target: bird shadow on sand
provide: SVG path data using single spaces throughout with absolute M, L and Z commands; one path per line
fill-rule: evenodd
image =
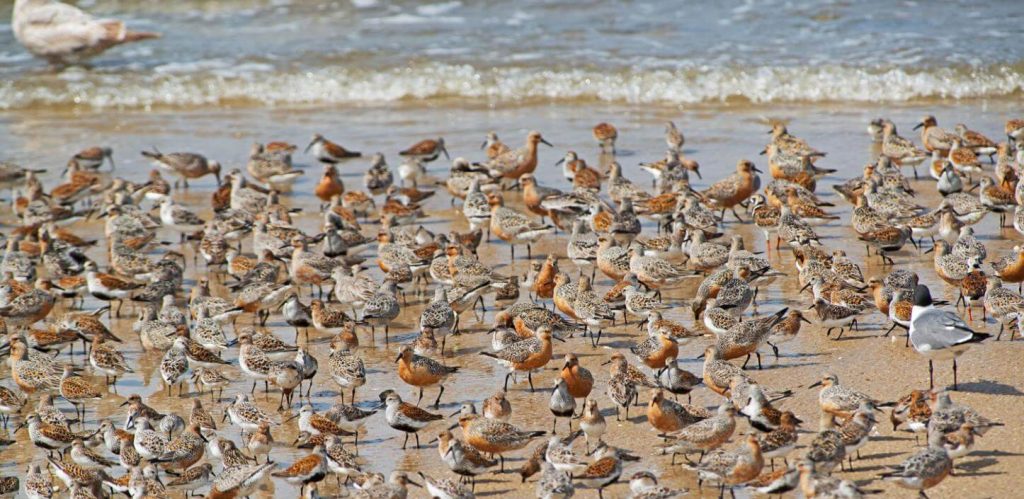
M 899 456 L 905 454 L 904 452 L 881 452 L 868 455 L 863 455 L 860 460 L 872 460 L 887 459 L 892 457 Z M 872 438 L 872 440 L 878 440 L 873 438 Z
M 986 451 L 977 451 L 971 452 L 970 457 L 1003 457 L 1020 456 L 1024 456 L 1024 453 L 1019 453 L 996 450 L 990 450 Z
M 995 395 L 1016 396 L 1024 396 L 1024 393 L 1014 386 L 989 380 L 975 381 L 977 382 L 959 383 L 957 392 L 979 393 Z
M 479 497 L 494 496 L 503 496 L 506 494 L 512 493 L 515 489 L 500 489 L 496 490 L 491 490 L 474 494 Z M 480 482 L 478 479 L 478 485 Z
M 980 473 L 978 471 L 997 464 L 998 460 L 992 457 L 986 457 L 979 459 L 970 461 L 962 462 L 956 465 L 956 469 L 969 471 L 968 475 L 973 476 Z M 985 474 L 1001 474 L 1001 472 L 986 472 Z

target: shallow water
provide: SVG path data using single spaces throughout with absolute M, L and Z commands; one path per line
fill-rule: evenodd
M 454 98 L 498 105 L 528 102 L 598 101 L 673 104 L 736 100 L 745 102 L 902 101 L 949 97 L 975 98 L 1019 96 L 1024 82 L 1024 50 L 1016 40 L 1024 13 L 1013 1 L 928 2 L 871 0 L 860 2 L 721 2 L 695 7 L 668 0 L 617 2 L 381 2 L 374 0 L 311 2 L 245 0 L 157 2 L 99 0 L 79 3 L 97 15 L 124 18 L 134 29 L 164 32 L 162 40 L 119 48 L 94 61 L 93 71 L 70 69 L 57 72 L 30 58 L 14 41 L 9 25 L 0 26 L 0 108 L 85 105 L 126 107 L 393 102 Z
M 393 165 L 399 161 L 395 152 L 421 138 L 443 135 L 453 155 L 481 159 L 478 147 L 484 131 L 494 129 L 506 141 L 516 145 L 529 129 L 539 129 L 555 148 L 542 148 L 537 175 L 542 185 L 567 187 L 554 161 L 573 148 L 593 163 L 598 160 L 589 127 L 601 120 L 611 120 L 620 128 L 619 158 L 628 176 L 644 186 L 648 179 L 636 163 L 662 157 L 662 121 L 674 118 L 687 136 L 686 154 L 700 162 L 704 180 L 693 180 L 698 189 L 731 172 L 738 158 L 749 158 L 764 167 L 764 160 L 757 155 L 766 141 L 766 116 L 790 120 L 790 130 L 829 154 L 819 166 L 840 169 L 835 177 L 824 180 L 817 190 L 838 206 L 831 209 L 849 221 L 849 206 L 832 194 L 829 185 L 858 174 L 873 152 L 864 130 L 868 118 L 889 115 L 906 133 L 922 114 L 932 111 L 945 126 L 961 121 L 998 138 L 1004 119 L 1020 112 L 1015 105 L 998 101 L 988 103 L 885 107 L 792 105 L 700 107 L 683 111 L 668 107 L 604 105 L 534 105 L 510 109 L 481 106 L 380 106 L 268 109 L 255 108 L 149 112 L 81 109 L 76 111 L 41 110 L 8 112 L 0 115 L 0 149 L 4 157 L 30 167 L 51 169 L 44 181 L 51 186 L 69 154 L 89 144 L 113 146 L 119 175 L 140 181 L 151 168 L 137 153 L 156 145 L 163 151 L 194 150 L 220 160 L 227 168 L 243 166 L 248 145 L 253 141 L 288 140 L 302 145 L 314 130 L 365 153 L 384 151 Z M 817 391 L 803 389 L 827 370 L 838 373 L 841 381 L 888 401 L 926 383 L 927 363 L 898 340 L 876 338 L 889 324 L 876 314 L 865 316 L 863 331 L 847 333 L 840 342 L 827 339 L 819 327 L 806 327 L 799 338 L 783 346 L 781 361 L 764 356 L 765 370 L 750 373 L 766 386 L 795 389 L 796 395 L 783 403 L 815 430 Z M 1018 449 L 1024 442 L 1014 428 L 1023 422 L 1018 410 L 1024 378 L 1019 369 L 1020 343 L 1001 342 L 974 347 L 960 361 L 960 382 L 965 391 L 953 397 L 1009 424 L 980 440 L 975 455 L 960 461 L 966 468 L 930 492 L 932 497 L 997 496 L 1020 485 Z M 650 455 L 657 441 L 638 406 L 630 422 L 617 423 L 604 389 L 608 371 L 600 365 L 613 348 L 627 348 L 639 335 L 634 326 L 606 329 L 601 348 L 592 349 L 586 339 L 554 344 L 556 357 L 574 351 L 597 377 L 596 396 L 610 424 L 607 442 L 634 450 L 645 459 L 624 473 L 650 468 L 662 472 L 664 483 L 696 489 L 694 474 L 668 465 L 668 459 Z M 449 339 L 447 363 L 463 367 L 447 385 L 440 413 L 452 413 L 462 401 L 482 401 L 503 382 L 505 371 L 476 353 L 489 345 L 488 329 L 494 313 L 492 304 L 482 319 L 468 312 L 461 318 L 468 333 Z M 155 371 L 161 355 L 144 352 L 130 328 L 131 318 L 112 322 L 112 330 L 126 341 L 128 358 L 140 366 L 139 375 L 121 379 L 116 392 L 88 410 L 88 428 L 100 417 L 123 421 L 120 396 L 140 392 L 158 409 L 187 413 L 192 395 L 168 397 Z M 417 393 L 399 381 L 393 367 L 398 345 L 415 337 L 415 323 L 428 294 L 411 300 L 392 330 L 390 345 L 361 331 L 359 352 L 368 366 L 368 382 L 357 394 L 362 406 L 370 407 L 381 390 L 393 388 L 412 401 Z M 436 448 L 400 451 L 402 436 L 376 415 L 370 422 L 359 446 L 368 470 L 385 472 L 396 469 L 448 475 L 437 461 Z M 533 380 L 540 392 L 531 395 L 524 380 L 510 388 L 514 424 L 549 430 L 548 392 L 560 363 L 557 359 Z M 862 448 L 865 459 L 854 463 L 858 471 L 839 475 L 858 480 L 871 479 L 884 465 L 897 463 L 914 449 L 909 434 L 893 432 L 882 422 L 879 439 Z M 790 253 L 786 250 L 776 257 L 776 268 L 791 275 L 760 291 L 757 313 L 770 313 L 784 306 L 807 307 L 809 295 L 799 295 Z M 295 223 L 310 231 L 318 229 L 317 200 L 308 194 L 320 170 L 301 154 L 295 158 L 308 172 L 285 202 L 303 209 Z M 875 258 L 865 259 L 864 249 L 841 222 L 820 228 L 826 245 L 845 248 L 870 276 L 887 271 Z M 326 374 L 327 336 L 313 333 L 310 347 L 321 363 L 311 403 L 322 410 L 336 401 L 336 387 Z M 442 192 L 426 204 L 430 217 L 421 221 L 430 231 L 466 230 L 465 222 Z M 996 230 L 997 218 L 991 216 L 975 228 L 997 258 L 1021 238 L 1013 229 Z M 535 481 L 520 486 L 518 474 L 481 476 L 477 492 L 531 495 Z M 932 271 L 930 255 L 920 256 L 909 247 L 895 256 L 898 265 L 918 271 L 937 295 L 945 288 Z M 509 265 L 506 244 L 495 241 L 481 248 L 481 259 L 504 273 L 523 273 L 529 264 L 521 257 Z M 287 447 L 297 432 L 293 421 L 275 429 L 274 461 L 288 463 L 306 452 Z M 23 431 L 0 469 L 3 474 L 19 473 L 37 452 L 29 447 Z M 175 198 L 207 216 L 212 179 L 203 179 Z M 749 248 L 764 249 L 761 232 L 729 218 L 727 229 L 743 235 Z M 343 164 L 346 186 L 359 189 L 367 161 L 357 160 Z M 552 252 L 564 255 L 564 233 L 533 248 L 535 259 Z M 227 388 L 221 401 L 203 400 L 219 417 L 222 405 L 236 393 L 250 390 L 244 379 Z M 701 341 L 681 348 L 689 370 L 700 373 Z M 697 281 L 664 295 L 672 304 L 684 306 Z M 926 204 L 937 204 L 932 181 L 915 182 Z M 694 393 L 694 404 L 715 405 L 720 399 L 702 388 Z M 289 341 L 295 333 L 275 316 L 269 328 Z M 276 478 L 266 495 L 298 492 Z M 679 306 L 666 316 L 692 324 L 688 308 Z M 277 407 L 277 391 L 256 400 L 269 411 Z M 77 233 L 98 233 L 99 222 L 73 224 Z M 186 290 L 207 269 L 190 265 Z M 936 365 L 939 383 L 952 381 L 948 365 Z M 437 423 L 421 433 L 424 445 L 444 426 Z M 448 167 L 440 161 L 431 164 L 431 173 L 442 177 Z M 606 490 L 614 496 L 624 496 L 627 487 L 622 483 Z M 238 440 L 238 431 L 223 424 L 222 436 Z M 992 330 L 994 324 L 982 324 L 976 309 L 975 327 Z M 869 487 L 893 491 L 890 485 L 875 481 Z M 517 193 L 506 193 L 509 204 L 519 205 Z M 101 249 L 92 249 L 89 255 L 104 262 Z M 599 291 L 612 283 L 607 278 L 598 278 Z M 320 491 L 333 492 L 333 480 L 327 480 Z M 575 276 L 572 264 L 563 260 L 562 266 Z M 424 400 L 432 400 L 437 390 L 428 389 Z M 522 462 L 511 458 L 507 464 L 514 469 Z M 86 309 L 101 305 L 90 297 Z M 168 231 L 162 239 L 177 240 Z

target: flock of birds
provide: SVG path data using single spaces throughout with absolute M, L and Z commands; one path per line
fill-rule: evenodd
M 535 176 L 539 146 L 548 142 L 536 131 L 514 150 L 489 133 L 479 163 L 456 157 L 445 179 L 428 175 L 426 164 L 448 154 L 443 138 L 424 140 L 399 153 L 404 161 L 392 170 L 381 153 L 363 174 L 364 190 L 345 185 L 341 173 L 362 156 L 317 134 L 305 150 L 323 164 L 314 194 L 322 202 L 322 227 L 308 234 L 292 223 L 298 213 L 286 203 L 292 184 L 306 172 L 291 163 L 297 146 L 282 142 L 253 145 L 245 171 L 230 169 L 197 153 L 141 153 L 158 166 L 141 185 L 100 169 L 114 170 L 112 150 L 95 146 L 72 156 L 59 184 L 46 189 L 37 175 L 43 172 L 0 162 L 0 180 L 18 193 L 12 205 L 19 224 L 5 231 L 0 312 L 12 383 L 0 383 L 3 424 L 13 419 L 45 460 L 32 459 L 25 475 L 0 479 L 3 494 L 23 490 L 28 498 L 50 497 L 59 490 L 52 477 L 71 497 L 163 497 L 167 490 L 203 490 L 209 498 L 247 496 L 260 488 L 268 476 L 300 485 L 311 498 L 330 474 L 353 497 L 406 497 L 408 485 L 423 486 L 433 498 L 474 497 L 475 477 L 505 470 L 505 456 L 533 445 L 520 473 L 523 482 L 537 473 L 537 497 L 569 497 L 584 487 L 600 495 L 628 469 L 631 497 L 673 497 L 687 493 L 659 484 L 657 475 L 638 463 L 642 442 L 629 449 L 608 445 L 603 436 L 616 428 L 601 406 L 613 406 L 619 424 L 649 424 L 662 442 L 655 453 L 674 466 L 679 455 L 701 483 L 714 482 L 722 492 L 746 486 L 766 495 L 798 490 L 805 497 L 859 497 L 873 491 L 832 474 L 877 435 L 878 412 L 888 407 L 894 430 L 904 425 L 928 443 L 879 475 L 923 495 L 953 473 L 955 460 L 971 452 L 975 438 L 1002 424 L 952 400 L 949 390 L 916 389 L 900 400 L 883 402 L 826 373 L 819 384 L 819 428 L 794 456 L 802 430 L 800 417 L 782 408 L 791 389 L 760 384 L 746 367 L 812 321 L 840 337 L 860 319 L 879 312 L 907 332 L 907 342 L 930 360 L 953 360 L 953 390 L 957 384 L 957 356 L 990 336 L 976 331 L 957 312 L 939 307 L 915 273 L 896 267 L 888 275 L 866 278 L 844 250 L 826 247 L 814 227 L 838 219 L 816 193 L 817 181 L 836 172 L 815 165 L 825 154 L 775 123 L 764 153 L 770 179 L 752 161 L 740 160 L 732 174 L 699 190 L 689 183 L 701 166 L 683 154 L 684 135 L 670 122 L 664 160 L 641 164 L 652 174 L 654 190 L 627 179 L 616 161 L 616 127 L 603 122 L 592 130 L 607 168 L 591 166 L 573 151 L 559 162 L 571 189 L 542 186 Z M 908 243 L 934 251 L 934 273 L 960 292 L 970 321 L 978 300 L 999 323 L 1019 329 L 1024 297 L 1001 285 L 1024 282 L 1024 250 L 991 259 L 970 228 L 991 212 L 1013 216 L 1013 226 L 1024 234 L 1024 120 L 1006 122 L 1006 142 L 998 144 L 960 125 L 955 132 L 940 128 L 932 116 L 921 121 L 921 147 L 898 134 L 892 121 L 878 120 L 869 126 L 880 157 L 862 175 L 833 187 L 854 206 L 849 226 L 885 265 Z M 492 349 L 480 353 L 508 370 L 503 389 L 479 403 L 462 400 L 449 428 L 446 416 L 421 406 L 425 388 L 439 389 L 433 404 L 436 411 L 444 394 L 444 384 L 465 374 L 464 355 L 447 346 L 449 336 L 473 333 L 459 324 L 478 308 L 497 310 L 490 332 Z M 100 400 L 118 399 L 117 380 L 141 367 L 126 359 L 126 344 L 162 355 L 157 369 L 168 394 L 207 390 L 215 404 L 227 388 L 232 394 L 221 415 L 194 396 L 189 414 L 160 410 L 138 394 L 126 396 L 123 426 L 97 413 Z M 360 434 L 371 417 L 404 434 L 403 451 L 431 426 L 439 458 L 459 479 L 394 471 L 389 478 L 358 457 Z M 395 387 L 369 396 L 357 393 L 368 378 L 361 350 L 391 343 L 391 327 L 405 310 L 419 310 L 417 337 L 399 347 L 393 364 L 372 365 L 394 379 Z M 534 394 L 533 374 L 562 357 L 553 389 L 528 396 L 551 409 L 551 431 L 530 420 L 513 421 L 513 407 L 505 395 L 523 377 Z M 814 295 L 806 311 L 785 308 L 763 316 L 756 313 L 757 290 L 791 274 Z M 469 231 L 433 234 L 419 223 L 426 215 L 420 203 L 442 191 L 458 202 Z M 525 245 L 531 269 L 525 276 L 503 274 L 496 261 L 481 261 L 478 248 L 507 243 L 514 261 L 515 247 Z M 922 207 L 901 167 L 927 167 L 943 197 L 937 208 Z M 209 206 L 188 207 L 174 200 L 188 182 L 214 175 L 217 181 Z M 293 444 L 311 450 L 285 467 L 269 460 L 276 437 L 297 427 L 299 439 Z M 600 345 L 605 330 L 634 318 L 643 331 L 628 349 Z M 727 217 L 764 231 L 768 256 L 746 251 L 743 236 L 729 233 Z M 301 402 L 328 379 L 338 386 L 337 403 L 321 412 Z M 609 367 L 602 384 L 566 340 L 580 335 L 583 347 Z M 701 342 L 703 373 L 693 374 L 682 367 L 680 346 Z M 702 386 L 720 399 L 717 408 L 678 402 Z M 103 315 L 119 316 L 126 301 L 138 312 L 130 332 Z M 769 256 L 786 248 L 792 252 L 796 269 L 776 269 Z M 281 393 L 276 410 L 250 395 L 273 385 Z M 100 241 L 74 231 L 100 219 L 105 231 Z M 646 396 L 646 422 L 630 423 L 628 411 Z M 239 443 L 217 432 L 226 419 L 243 432 Z M 330 341 L 330 356 L 317 359 L 311 345 L 318 339 Z M 545 246 L 565 249 L 533 259 L 532 245 L 544 239 Z M 668 312 L 680 304 L 689 304 L 692 325 Z M 82 310 L 88 297 L 111 303 L 96 310 Z M 200 277 L 186 288 L 185 270 L 190 263 Z M 74 418 L 54 405 L 55 397 L 75 408 Z M 407 290 L 432 296 L 427 302 L 410 301 Z M 978 156 L 990 156 L 995 180 Z M 612 286 L 598 289 L 598 271 Z M 379 265 L 380 279 L 361 264 Z M 687 299 L 662 296 L 684 290 Z
M 1001 425 L 935 388 L 933 360 L 952 360 L 953 390 L 957 388 L 957 356 L 990 336 L 976 331 L 955 312 L 940 308 L 916 273 L 901 268 L 868 280 L 844 250 L 825 246 L 814 227 L 839 220 L 815 192 L 819 180 L 836 172 L 815 165 L 823 153 L 776 123 L 764 151 L 771 180 L 762 188 L 762 172 L 751 160 L 738 161 L 735 173 L 700 190 L 689 184 L 700 165 L 683 154 L 684 136 L 669 122 L 664 159 L 640 165 L 653 176 L 653 192 L 626 178 L 615 158 L 616 127 L 604 122 L 592 129 L 603 158 L 595 168 L 571 151 L 559 163 L 572 189 L 545 187 L 534 176 L 542 134 L 530 132 L 523 147 L 514 150 L 489 133 L 480 163 L 455 158 L 446 179 L 433 179 L 425 165 L 448 153 L 443 139 L 421 141 L 399 154 L 405 159 L 394 171 L 378 153 L 363 176 L 364 190 L 346 189 L 341 173 L 359 154 L 316 134 L 306 150 L 324 165 L 314 193 L 322 202 L 322 230 L 310 235 L 293 224 L 287 193 L 306 171 L 291 164 L 295 146 L 281 142 L 253 145 L 244 173 L 195 153 L 143 151 L 158 167 L 142 185 L 99 170 L 114 159 L 110 148 L 92 147 L 72 156 L 59 184 L 47 190 L 34 170 L 0 162 L 0 182 L 18 191 L 13 207 L 19 224 L 4 232 L 0 316 L 12 383 L 0 383 L 0 411 L 5 429 L 13 417 L 46 462 L 32 458 L 25 475 L 0 478 L 0 493 L 52 498 L 62 487 L 73 497 L 164 497 L 169 490 L 200 491 L 213 498 L 246 496 L 262 489 L 268 476 L 300 485 L 307 497 L 320 497 L 319 483 L 335 475 L 341 495 L 405 498 L 410 484 L 441 498 L 473 498 L 477 476 L 505 470 L 505 455 L 533 446 L 520 471 L 523 482 L 537 474 L 536 497 L 570 497 L 583 487 L 602 493 L 629 469 L 630 498 L 676 497 L 688 491 L 665 487 L 635 451 L 606 444 L 605 404 L 630 425 L 629 410 L 647 394 L 646 422 L 663 442 L 656 450 L 724 491 L 744 486 L 764 495 L 797 491 L 805 497 L 859 497 L 876 491 L 833 475 L 877 435 L 878 413 L 889 407 L 891 424 L 925 436 L 925 445 L 878 476 L 924 495 L 953 473 L 954 461 L 970 453 L 976 438 Z M 854 207 L 848 226 L 886 266 L 907 243 L 932 252 L 935 275 L 959 292 L 969 322 L 976 302 L 1001 325 L 1020 332 L 1024 298 L 1001 283 L 1024 283 L 1024 249 L 993 259 L 970 227 L 994 212 L 1024 235 L 1024 120 L 1006 121 L 1006 141 L 997 143 L 961 124 L 947 131 L 931 115 L 920 121 L 920 145 L 898 134 L 894 123 L 880 118 L 867 127 L 880 154 L 860 175 L 833 188 Z M 929 359 L 930 384 L 895 401 L 879 401 L 826 373 L 819 382 L 819 430 L 797 450 L 803 420 L 780 407 L 793 391 L 765 386 L 746 370 L 749 362 L 797 335 L 809 317 L 837 338 L 875 312 L 907 332 L 907 345 Z M 160 37 L 52 0 L 15 0 L 13 34 L 31 53 L 55 63 L 78 63 L 117 45 Z M 461 375 L 459 348 L 446 349 L 448 336 L 472 333 L 459 319 L 487 306 L 495 310 L 490 351 L 479 352 L 508 370 L 503 389 L 480 403 L 462 402 L 449 428 L 445 416 L 420 406 L 426 388 L 439 388 L 432 408 L 440 407 L 445 382 Z M 595 349 L 620 315 L 645 330 L 627 349 L 592 350 L 609 367 L 602 386 L 574 352 L 565 353 L 552 391 L 530 397 L 548 404 L 553 420 L 550 434 L 528 419 L 514 425 L 507 389 L 523 375 L 534 394 L 534 375 L 555 359 L 555 344 L 580 335 Z M 123 426 L 97 414 L 99 401 L 116 397 L 118 377 L 136 374 L 123 346 L 137 344 L 162 356 L 157 369 L 169 395 L 194 387 L 219 402 L 225 388 L 235 393 L 219 419 L 195 396 L 189 414 L 158 410 L 137 393 L 126 396 Z M 368 418 L 379 418 L 420 448 L 420 432 L 434 425 L 438 457 L 459 480 L 395 471 L 387 479 L 357 455 Z M 361 401 L 357 392 L 367 381 L 359 333 L 375 347 L 379 327 L 386 346 L 402 312 L 419 310 L 416 339 L 401 346 L 393 365 L 377 366 L 419 394 L 413 405 L 392 388 Z M 786 247 L 792 252 L 798 283 L 814 295 L 808 309 L 756 314 L 757 290 L 788 274 L 769 259 Z M 469 231 L 433 234 L 417 222 L 427 215 L 419 204 L 441 191 L 458 201 Z M 508 244 L 513 262 L 517 245 L 525 247 L 531 270 L 524 276 L 506 275 L 476 254 L 496 237 Z M 218 182 L 209 207 L 187 207 L 174 199 L 175 189 L 211 174 Z M 943 201 L 926 208 L 901 170 L 927 168 Z M 269 459 L 286 425 L 309 454 L 283 467 Z M 728 216 L 764 231 L 767 256 L 747 251 L 742 235 L 726 231 Z M 317 413 L 309 396 L 327 377 L 339 387 L 337 404 Z M 694 341 L 706 343 L 699 377 L 683 368 L 680 347 Z M 138 311 L 130 333 L 101 317 L 119 314 L 126 300 Z M 252 397 L 260 382 L 281 392 L 276 411 Z M 717 408 L 691 405 L 689 395 L 702 386 L 721 398 Z M 99 218 L 105 228 L 102 242 L 73 231 Z M 682 302 L 690 305 L 692 326 L 665 315 Z M 330 342 L 330 357 L 316 359 L 310 332 Z M 217 432 L 227 419 L 243 433 L 239 443 Z M 425 304 L 407 300 L 405 289 L 432 289 Z M 565 248 L 534 261 L 533 243 Z M 187 253 L 201 278 L 186 289 Z M 82 310 L 88 297 L 112 303 L 96 310 Z M 74 418 L 53 404 L 55 396 L 74 407 Z M 380 280 L 360 264 L 368 260 L 381 267 Z M 296 329 L 293 342 L 281 337 L 282 324 Z M 375 237 L 364 225 L 373 217 L 381 222 Z M 614 285 L 598 290 L 598 271 Z M 159 239 L 167 231 L 181 236 L 177 243 Z M 557 434 L 559 418 L 569 421 L 563 437 Z

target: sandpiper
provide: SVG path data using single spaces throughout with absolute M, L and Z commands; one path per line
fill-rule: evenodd
M 480 352 L 480 354 L 490 357 L 509 367 L 509 372 L 506 376 L 504 388 L 506 392 L 509 378 L 516 372 L 527 372 L 530 385 L 531 393 L 534 389 L 532 379 L 532 372 L 543 367 L 552 359 L 552 335 L 550 327 L 541 326 L 534 337 L 517 342 L 503 349 L 493 353 L 489 352 Z
M 247 394 L 241 393 L 236 395 L 234 401 L 226 407 L 223 419 L 230 419 L 233 425 L 237 426 L 246 432 L 251 432 L 257 430 L 260 423 L 267 422 L 275 425 L 279 424 L 279 419 L 266 412 L 251 401 Z
M 504 467 L 504 453 L 524 448 L 532 439 L 544 435 L 545 431 L 524 431 L 513 425 L 499 420 L 485 418 L 477 415 L 464 415 L 459 418 L 459 422 L 451 427 L 461 426 L 465 441 L 480 451 L 499 455 L 502 471 Z
M 344 403 L 344 392 L 345 388 L 351 388 L 350 402 L 355 404 L 355 390 L 366 382 L 366 374 L 363 360 L 352 352 L 348 344 L 337 340 L 331 340 L 331 354 L 328 363 L 330 376 L 342 389 L 340 395 Z
M 943 481 L 953 470 L 953 462 L 943 444 L 943 435 L 939 433 L 932 433 L 929 437 L 928 447 L 917 452 L 899 465 L 889 466 L 890 470 L 879 475 L 884 479 L 894 482 L 901 487 L 919 491 L 922 496 L 925 490 L 934 487 Z
M 188 189 L 188 179 L 197 179 L 210 174 L 214 174 L 218 185 L 222 182 L 220 176 L 221 167 L 220 163 L 199 154 L 186 152 L 179 152 L 164 154 L 154 148 L 154 151 L 141 151 L 142 155 L 153 160 L 156 166 L 162 168 L 179 177 L 183 186 Z M 175 186 L 179 185 L 177 180 Z
M 319 134 L 314 134 L 311 142 L 307 146 L 305 150 L 308 154 L 311 148 L 315 157 L 320 161 L 324 163 L 334 164 L 346 159 L 360 157 L 362 153 L 349 150 L 325 138 Z
M 821 428 L 831 428 L 834 424 L 834 418 L 838 417 L 843 421 L 848 420 L 859 407 L 862 402 L 869 402 L 876 407 L 890 406 L 892 403 L 882 403 L 860 392 L 839 383 L 838 378 L 835 374 L 828 373 L 824 375 L 822 379 L 812 384 L 808 388 L 822 387 L 819 393 L 819 406 L 822 412 L 821 417 Z
M 431 413 L 416 406 L 403 401 L 400 396 L 392 391 L 385 398 L 384 402 L 386 419 L 389 426 L 405 433 L 405 437 L 402 449 L 406 449 L 409 433 L 414 434 L 416 441 L 416 447 L 419 448 L 418 431 L 426 427 L 433 421 L 444 419 L 441 415 Z

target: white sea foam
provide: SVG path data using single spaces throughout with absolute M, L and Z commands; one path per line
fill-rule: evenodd
M 1024 88 L 1024 74 L 1019 65 L 968 69 L 939 69 L 912 71 L 903 69 L 871 70 L 838 66 L 734 68 L 710 68 L 606 72 L 577 69 L 556 69 L 516 67 L 482 70 L 466 65 L 431 64 L 388 70 L 330 68 L 286 73 L 264 64 L 226 65 L 217 59 L 188 64 L 167 64 L 151 72 L 112 75 L 34 76 L 0 82 L 0 110 L 45 105 L 76 105 L 134 107 L 234 104 L 275 105 L 322 103 L 354 104 L 451 98 L 489 102 L 560 101 L 584 100 L 635 103 L 696 103 L 740 99 L 752 102 L 905 101 L 928 98 L 964 98 L 1002 97 L 1020 94 Z

